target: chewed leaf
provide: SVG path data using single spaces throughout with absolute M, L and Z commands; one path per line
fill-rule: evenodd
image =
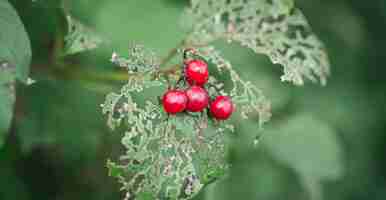
M 208 113 L 181 113 L 176 116 L 168 116 L 157 102 L 156 98 L 150 98 L 142 102 L 136 102 L 134 97 L 140 92 L 151 87 L 160 88 L 169 83 L 161 77 L 153 76 L 159 72 L 158 64 L 152 56 L 146 56 L 148 51 L 138 47 L 134 49 L 130 49 L 128 58 L 123 58 L 113 53 L 112 61 L 116 64 L 129 70 L 128 83 L 121 88 L 120 92 L 107 94 L 105 101 L 102 105 L 102 111 L 107 117 L 108 124 L 112 129 L 120 125 L 127 129 L 121 141 L 125 149 L 125 154 L 120 157 L 119 162 L 108 162 L 111 175 L 117 178 L 127 193 L 126 198 L 130 200 L 133 196 L 138 199 L 190 199 L 199 193 L 202 187 L 219 178 L 227 171 L 228 167 L 226 160 L 227 138 L 226 134 L 233 132 L 234 126 L 225 123 L 218 125 L 208 118 Z
M 67 15 L 66 17 L 68 25 L 68 32 L 65 38 L 65 54 L 68 55 L 79 53 L 84 51 L 91 50 L 96 48 L 103 43 L 103 40 L 100 35 L 98 35 L 95 31 L 81 23 L 81 22 L 74 18 L 70 15 Z
M 137 92 L 136 86 L 132 87 L 136 82 L 129 81 L 127 85 L 122 88 L 120 93 L 112 93 L 107 96 L 103 107 L 103 111 L 108 117 L 109 125 L 113 128 L 120 123 L 124 123 L 128 125 L 128 129 L 122 139 L 122 143 L 126 149 L 126 153 L 120 157 L 121 163 L 108 162 L 112 176 L 118 178 L 127 192 L 127 196 L 134 196 L 139 197 L 145 194 L 151 194 L 151 199 L 164 199 L 160 197 L 175 199 L 189 199 L 197 194 L 208 179 L 208 175 L 214 171 L 227 169 L 227 165 L 225 161 L 225 152 L 224 131 L 207 134 L 201 133 L 208 125 L 207 119 L 201 120 L 193 116 L 177 117 L 172 117 L 168 119 L 160 106 L 150 101 L 146 101 L 145 106 L 139 106 L 133 100 L 131 94 Z
M 209 61 L 216 65 L 219 72 L 225 72 L 229 73 L 233 86 L 229 94 L 234 102 L 240 107 L 241 115 L 244 118 L 248 118 L 248 115 L 252 113 L 257 113 L 259 117 L 259 125 L 260 127 L 266 122 L 270 120 L 271 114 L 271 105 L 269 100 L 264 96 L 263 92 L 250 82 L 243 80 L 237 72 L 233 68 L 230 62 L 223 57 L 220 52 L 216 50 L 212 45 L 208 47 L 197 49 L 197 53 L 204 58 Z
M 111 61 L 113 63 L 120 67 L 125 68 L 127 69 L 129 73 L 142 72 L 148 72 L 156 70 L 159 68 L 160 62 L 153 51 L 146 49 L 141 45 L 132 44 L 129 48 L 129 54 L 127 58 L 119 55 L 115 52 L 112 54 Z
M 326 80 L 330 72 L 330 66 L 324 45 L 316 36 L 312 31 L 306 19 L 299 9 L 293 8 L 293 0 L 243 0 L 197 0 L 192 2 L 192 6 L 187 12 L 190 18 L 194 20 L 194 24 L 192 33 L 189 38 L 189 42 L 193 44 L 206 44 L 218 39 L 225 39 L 229 41 L 235 41 L 259 54 L 264 54 L 268 56 L 274 64 L 281 64 L 284 68 L 284 74 L 281 78 L 282 81 L 290 81 L 297 85 L 303 85 L 305 77 L 314 82 L 319 80 L 322 85 L 326 84 Z

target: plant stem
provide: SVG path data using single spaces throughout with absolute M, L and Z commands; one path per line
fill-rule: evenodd
M 186 45 L 186 41 L 185 39 L 183 40 L 177 45 L 178 46 L 170 50 L 168 54 L 165 58 L 161 59 L 160 65 L 161 67 L 166 64 L 173 58 L 175 57 L 175 56 L 178 52 L 179 48 L 181 48 L 185 46 Z
M 96 72 L 91 70 L 87 70 L 80 66 L 75 65 L 67 66 L 63 67 L 64 63 L 52 61 L 57 65 L 62 67 L 57 67 L 52 70 L 49 70 L 46 72 L 54 74 L 55 77 L 60 77 L 66 79 L 73 80 L 77 80 L 89 82 L 120 82 L 127 81 L 129 77 L 140 77 L 144 75 L 140 73 L 134 74 L 129 74 L 125 71 L 121 70 L 113 72 Z M 171 49 L 165 57 L 161 59 L 160 66 L 162 68 L 155 72 L 155 77 L 159 77 L 162 75 L 172 75 L 178 73 L 181 67 L 181 64 L 176 64 L 165 67 L 163 67 L 167 64 L 178 54 L 178 50 L 186 45 L 186 41 L 182 40 L 175 48 Z M 59 48 L 63 46 L 59 44 Z

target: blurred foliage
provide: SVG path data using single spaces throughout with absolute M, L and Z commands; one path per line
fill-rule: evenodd
M 9 129 L 13 114 L 13 109 L 15 101 L 16 92 L 15 91 L 15 85 L 16 79 L 22 82 L 27 82 L 30 62 L 31 60 L 31 49 L 29 39 L 22 23 L 16 11 L 8 1 L 0 1 L 0 26 L 1 30 L 0 34 L 0 106 L 0 149 L 3 144 L 4 138 Z
M 384 52 L 386 28 L 386 3 L 382 0 L 369 2 L 357 0 L 299 0 L 295 3 L 304 13 L 316 33 L 326 44 L 332 63 L 332 75 L 326 87 L 309 85 L 299 88 L 280 82 L 280 66 L 270 64 L 268 59 L 236 45 L 227 46 L 220 42 L 216 45 L 231 62 L 244 78 L 250 80 L 260 88 L 272 102 L 273 117 L 262 136 L 261 148 L 253 149 L 247 144 L 255 134 L 250 124 L 256 124 L 257 118 L 238 121 L 236 128 L 238 136 L 232 138 L 233 144 L 228 156 L 232 166 L 230 175 L 219 182 L 209 185 L 196 199 L 310 199 L 310 195 L 333 200 L 386 199 L 386 160 L 384 156 L 386 141 L 385 105 Z M 108 43 L 95 50 L 71 56 L 63 56 L 63 43 L 68 27 L 60 1 L 46 0 L 10 0 L 20 16 L 32 43 L 33 57 L 30 76 L 38 82 L 28 87 L 18 84 L 17 99 L 13 122 L 4 147 L 0 149 L 0 199 L 122 199 L 123 194 L 119 192 L 119 186 L 108 174 L 105 165 L 107 158 L 115 158 L 122 153 L 119 139 L 122 135 L 110 133 L 100 112 L 99 105 L 103 100 L 105 94 L 117 89 L 122 83 L 114 74 L 120 70 L 113 67 L 109 60 L 113 50 L 125 54 L 128 44 L 133 41 L 154 49 L 159 55 L 166 55 L 168 49 L 175 47 L 183 36 L 179 23 L 180 15 L 188 2 L 179 0 L 138 1 L 98 0 L 79 0 L 66 4 L 67 11 L 84 25 L 106 38 Z M 4 109 L 0 104 L 0 114 Z M 4 43 L 1 37 L 1 49 Z M 5 29 L 1 28 L 0 36 Z

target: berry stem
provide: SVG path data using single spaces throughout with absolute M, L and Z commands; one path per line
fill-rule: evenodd
M 183 59 L 186 60 L 188 59 L 188 53 L 191 52 L 194 54 L 195 52 L 196 51 L 192 48 L 186 48 L 183 52 Z

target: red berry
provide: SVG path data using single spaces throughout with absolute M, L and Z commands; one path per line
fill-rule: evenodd
M 191 60 L 186 63 L 185 74 L 185 76 L 187 80 L 190 85 L 196 85 L 201 86 L 205 84 L 208 81 L 209 73 L 207 64 L 204 61 L 200 60 L 196 60 Z
M 213 117 L 218 120 L 225 120 L 229 118 L 234 110 L 234 107 L 232 102 L 230 98 L 226 96 L 219 96 L 211 103 L 210 108 L 210 110 Z
M 170 114 L 175 114 L 184 111 L 187 105 L 187 101 L 188 101 L 187 97 L 184 91 L 176 90 L 168 90 L 164 95 L 162 100 L 163 106 L 165 111 Z
M 209 101 L 209 97 L 207 92 L 204 88 L 197 86 L 193 86 L 186 90 L 186 95 L 188 99 L 188 101 L 186 109 L 191 112 L 200 112 L 208 106 Z

